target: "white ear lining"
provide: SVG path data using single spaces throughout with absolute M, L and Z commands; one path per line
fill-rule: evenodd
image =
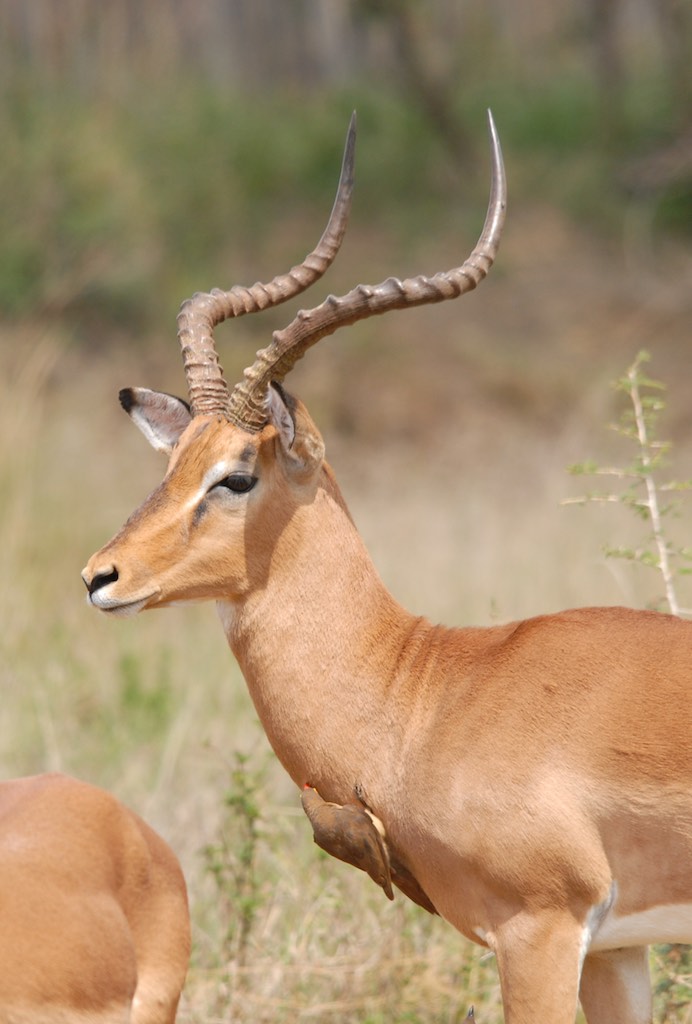
M 295 440 L 295 423 L 291 414 L 284 401 L 278 388 L 270 385 L 267 396 L 267 409 L 269 420 L 275 427 L 280 435 L 283 446 L 287 451 L 291 449 Z
M 170 454 L 182 433 L 191 421 L 191 413 L 186 403 L 180 399 L 170 395 L 143 388 L 132 388 L 121 391 L 120 398 L 122 406 L 155 450 Z

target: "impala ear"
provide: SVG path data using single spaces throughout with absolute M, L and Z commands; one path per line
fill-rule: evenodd
M 177 397 L 143 388 L 128 388 L 120 390 L 119 397 L 121 405 L 154 448 L 167 454 L 171 453 L 178 440 L 192 418 L 190 408 L 187 403 Z
M 323 460 L 325 452 L 324 441 L 303 404 L 285 391 L 281 385 L 273 382 L 269 388 L 268 403 L 269 422 L 277 429 L 282 450 L 291 473 L 303 478 L 310 476 Z

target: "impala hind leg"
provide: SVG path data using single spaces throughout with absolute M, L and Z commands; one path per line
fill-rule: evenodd
M 496 930 L 492 945 L 496 952 L 506 1024 L 535 1024 L 539 1021 L 549 1024 L 574 1024 L 578 1006 L 579 979 L 582 954 L 583 926 L 567 911 L 542 911 L 534 914 L 522 913 L 515 915 Z
M 580 989 L 580 999 L 588 1024 L 650 1024 L 652 1017 L 652 1000 L 647 947 L 631 947 L 590 954 L 585 958 Z

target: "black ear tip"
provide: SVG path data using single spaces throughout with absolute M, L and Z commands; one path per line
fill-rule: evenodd
M 119 400 L 122 407 L 129 414 L 135 403 L 134 390 L 133 388 L 124 388 L 119 391 Z

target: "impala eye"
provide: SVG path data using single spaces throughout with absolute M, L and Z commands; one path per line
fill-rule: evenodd
M 227 489 L 235 493 L 240 494 L 249 492 L 255 485 L 257 481 L 256 477 L 250 474 L 238 473 L 234 473 L 220 480 L 215 486 Z

